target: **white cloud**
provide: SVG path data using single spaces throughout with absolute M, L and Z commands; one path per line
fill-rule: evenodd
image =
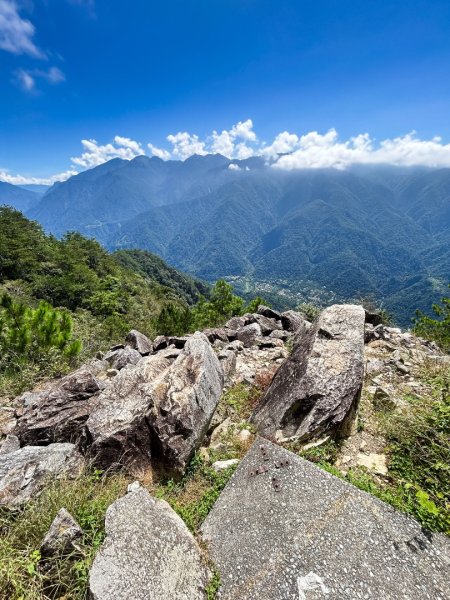
M 212 136 L 211 135 L 212 140 L 210 148 L 213 153 L 218 153 L 230 158 L 233 156 L 234 150 L 234 142 L 231 136 L 229 131 L 224 130 L 222 133 L 218 134 L 217 131 L 213 131 Z
M 35 80 L 33 76 L 28 72 L 22 69 L 18 69 L 15 74 L 17 84 L 26 92 L 31 92 L 35 91 Z
M 130 160 L 140 155 L 144 155 L 145 152 L 140 143 L 125 137 L 115 136 L 113 143 L 103 145 L 99 145 L 96 140 L 82 140 L 81 142 L 85 151 L 80 156 L 71 158 L 72 163 L 84 168 L 89 168 L 97 166 L 106 162 L 114 158 L 120 158 Z
M 35 28 L 33 24 L 19 15 L 17 3 L 13 0 L 0 0 L 0 49 L 17 55 L 26 54 L 35 58 L 45 58 L 45 53 L 34 44 L 33 39 Z
M 46 79 L 49 83 L 56 84 L 65 81 L 65 76 L 63 72 L 59 68 L 55 67 L 51 67 L 48 71 L 42 71 L 36 72 L 37 75 Z
M 253 130 L 253 123 L 250 118 L 245 121 L 236 123 L 230 130 L 224 130 L 219 134 L 215 129 L 207 141 L 209 152 L 218 153 L 229 158 L 233 158 L 244 159 L 254 155 L 254 151 L 251 147 L 247 146 L 245 142 L 254 143 L 258 140 L 256 134 Z M 237 143 L 238 138 L 246 141 Z
M 355 164 L 388 164 L 398 166 L 450 167 L 450 144 L 443 144 L 441 138 L 435 137 L 430 140 L 421 140 L 412 132 L 400 137 L 382 140 L 378 145 L 367 133 L 361 134 L 344 141 L 339 141 L 337 131 L 332 129 L 326 133 L 310 132 L 300 137 L 297 143 L 297 148 L 291 153 L 281 157 L 274 163 L 275 167 L 289 170 L 307 168 L 332 168 L 343 169 Z
M 36 79 L 42 79 L 53 85 L 60 83 L 65 81 L 65 75 L 58 67 L 52 67 L 47 70 L 36 69 L 28 70 L 20 69 L 15 72 L 15 81 L 25 92 L 36 92 Z
M 238 164 L 232 163 L 230 163 L 228 167 L 228 170 L 239 171 L 241 170 L 241 168 Z
M 62 173 L 57 174 L 47 178 L 17 175 L 12 175 L 7 171 L 0 171 L 0 181 L 1 181 L 15 185 L 24 185 L 28 184 L 43 185 L 51 185 L 56 182 L 60 181 L 64 181 L 73 176 L 78 174 L 78 172 L 73 170 L 69 170 Z
M 290 153 L 297 147 L 299 142 L 299 138 L 296 134 L 292 134 L 286 131 L 284 131 L 276 136 L 271 145 L 266 146 L 262 149 L 262 153 L 264 156 L 276 158 L 280 154 Z
M 231 136 L 235 139 L 236 138 L 240 138 L 248 141 L 255 142 L 257 139 L 256 133 L 253 130 L 253 123 L 251 119 L 247 119 L 247 120 L 243 122 L 239 122 L 233 126 L 230 132 Z
M 200 155 L 204 155 L 208 153 L 205 147 L 205 142 L 200 141 L 197 135 L 192 135 L 187 132 L 179 132 L 174 135 L 172 134 L 168 135 L 166 139 L 173 145 L 172 156 L 179 159 L 184 160 L 195 154 Z
M 218 151 L 233 160 L 245 159 L 254 156 L 263 156 L 272 167 L 287 170 L 311 168 L 331 168 L 344 169 L 356 164 L 385 164 L 405 166 L 450 167 L 450 143 L 446 145 L 440 137 L 434 137 L 428 140 L 422 140 L 413 132 L 398 137 L 377 142 L 366 132 L 341 141 L 336 130 L 331 129 L 324 133 L 313 131 L 300 135 L 286 131 L 277 134 L 270 144 L 259 140 L 254 132 L 252 120 L 247 120 L 219 133 L 215 131 L 203 140 L 197 135 L 184 132 L 168 135 L 167 139 L 172 146 L 171 151 L 147 143 L 149 153 L 164 160 L 177 159 L 184 160 L 195 154 L 202 155 Z M 122 136 L 115 136 L 112 142 L 103 145 L 92 139 L 81 141 L 83 148 L 82 154 L 71 159 L 73 166 L 69 171 L 46 178 L 11 175 L 7 170 L 0 171 L 0 180 L 18 184 L 31 183 L 50 183 L 66 179 L 77 172 L 77 168 L 87 169 L 97 166 L 117 157 L 127 160 L 146 154 L 141 142 Z M 25 71 L 19 71 L 23 86 L 32 92 L 35 84 L 33 76 Z M 241 167 L 234 162 L 227 167 L 231 170 L 237 170 Z M 57 79 L 59 75 L 52 74 Z
M 171 153 L 166 150 L 157 147 L 149 143 L 147 145 L 152 155 L 157 157 L 165 161 L 170 159 L 171 157 Z

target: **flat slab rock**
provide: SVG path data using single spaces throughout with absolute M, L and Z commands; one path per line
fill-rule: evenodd
M 105 523 L 106 539 L 95 559 L 90 572 L 89 585 L 90 599 L 97 600 L 205 600 L 205 588 L 210 578 L 210 574 L 196 541 L 182 520 L 165 501 L 153 498 L 145 489 L 139 487 L 111 505 L 107 510 Z
M 359 490 L 290 452 L 258 437 L 254 444 L 225 488 L 202 527 L 202 537 L 208 544 L 211 556 L 221 574 L 221 587 L 219 596 L 221 600 L 331 600 L 349 599 L 412 600 L 447 600 L 450 596 L 450 540 L 444 536 L 424 532 L 418 523 L 375 498 Z

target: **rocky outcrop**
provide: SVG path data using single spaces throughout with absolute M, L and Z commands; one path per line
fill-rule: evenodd
M 83 531 L 79 525 L 69 512 L 65 508 L 61 508 L 55 517 L 41 545 L 40 549 L 41 557 L 46 560 L 56 558 L 73 553 L 78 550 L 77 543 L 83 538 Z
M 273 320 L 277 321 L 281 320 L 281 314 L 271 308 L 264 305 L 259 305 L 257 310 L 257 314 L 262 315 L 270 319 L 275 319 Z
M 331 433 L 337 436 L 348 435 L 350 425 L 355 414 L 363 381 L 364 369 L 364 311 L 361 306 L 349 305 L 335 305 L 323 311 L 315 325 L 303 335 L 301 341 L 297 343 L 291 355 L 281 366 L 251 419 L 262 435 L 306 440 L 325 433 Z
M 249 347 L 255 343 L 256 339 L 262 336 L 261 326 L 257 323 L 251 323 L 243 327 L 236 332 L 236 339 L 244 344 L 245 347 Z
M 19 417 L 14 432 L 20 439 L 22 444 L 34 444 L 38 445 L 56 442 L 70 442 L 75 443 L 80 439 L 84 425 L 90 413 L 94 407 L 99 393 L 106 385 L 96 377 L 89 367 L 83 367 L 55 382 L 43 391 L 26 393 L 18 399 L 19 406 L 18 413 Z
M 126 464 L 139 468 L 148 466 L 151 459 L 151 433 L 147 419 L 148 413 L 153 401 L 152 397 L 153 391 L 152 382 L 162 374 L 166 373 L 172 361 L 164 356 L 156 354 L 141 359 L 139 365 L 134 368 L 121 370 L 108 387 L 99 397 L 95 408 L 90 415 L 86 423 L 85 438 L 83 444 L 85 451 L 90 454 L 98 465 L 104 468 Z
M 111 505 L 107 510 L 105 522 L 106 540 L 95 558 L 89 577 L 89 591 L 91 600 L 169 600 L 205 600 L 205 587 L 211 575 L 203 560 L 201 552 L 194 538 L 182 520 L 165 501 L 153 498 L 143 488 L 137 488 Z
M 198 332 L 189 338 L 183 350 L 167 372 L 151 384 L 151 407 L 147 418 L 156 442 L 155 446 L 160 457 L 169 468 L 180 473 L 184 470 L 207 431 L 210 422 L 221 396 L 224 380 L 221 364 L 204 334 Z
M 204 436 L 220 397 L 223 385 L 223 372 L 219 361 L 205 336 L 199 332 L 189 338 L 175 359 L 167 358 L 165 349 L 160 353 L 143 358 L 135 368 L 122 370 L 113 380 L 111 384 L 100 396 L 96 407 L 87 421 L 85 447 L 99 465 L 106 467 L 116 464 L 127 464 L 137 468 L 144 468 L 149 465 L 153 453 L 171 469 L 177 472 L 182 472 Z
M 213 561 L 221 574 L 219 597 L 223 600 L 339 599 L 378 598 L 385 600 L 413 599 L 420 600 L 447 598 L 450 588 L 450 541 L 446 537 L 425 532 L 416 521 L 279 446 L 259 438 L 241 462 L 202 526 L 201 533 Z
M 15 451 L 0 456 L 0 506 L 11 508 L 17 508 L 39 494 L 45 485 L 48 485 L 50 481 L 63 476 L 75 476 L 79 474 L 83 465 L 83 459 L 73 444 L 64 443 L 62 444 L 53 444 L 43 447 L 27 446 Z
M 260 326 L 263 337 L 264 336 L 271 334 L 273 331 L 282 329 L 281 321 L 277 321 L 260 314 L 254 314 L 255 322 Z
M 291 310 L 281 313 L 281 323 L 284 330 L 294 333 L 298 332 L 299 329 L 308 329 L 309 324 L 307 320 L 299 313 Z
M 136 350 L 129 346 L 123 348 L 113 349 L 104 356 L 104 360 L 108 362 L 111 368 L 115 369 L 120 370 L 129 365 L 136 365 L 140 361 L 142 357 L 140 353 Z
M 150 354 L 153 350 L 153 346 L 150 340 L 143 334 L 136 330 L 131 330 L 127 335 L 125 339 L 127 345 L 138 352 L 142 355 L 146 355 Z

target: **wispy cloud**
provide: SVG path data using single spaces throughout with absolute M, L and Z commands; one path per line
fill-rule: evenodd
M 20 69 L 15 72 L 15 81 L 24 91 L 29 92 L 35 92 L 35 80 L 33 76 L 31 76 L 26 70 Z
M 19 175 L 13 175 L 7 171 L 3 170 L 0 170 L 0 181 L 1 181 L 15 185 L 24 185 L 28 184 L 43 185 L 52 185 L 53 183 L 66 180 L 73 176 L 78 174 L 78 172 L 74 170 L 70 170 L 56 174 L 50 177 L 39 177 Z
M 52 85 L 55 85 L 64 81 L 65 81 L 65 75 L 58 67 L 52 67 L 47 70 L 34 69 L 29 70 L 19 69 L 15 72 L 15 81 L 24 91 L 32 93 L 37 92 L 36 80 L 39 79 L 43 80 Z
M 17 4 L 14 0 L 0 0 L 0 49 L 18 55 L 25 54 L 35 58 L 43 59 L 47 57 L 44 52 L 34 43 L 33 39 L 35 32 L 35 27 L 29 20 L 22 18 L 19 14 L 19 10 Z

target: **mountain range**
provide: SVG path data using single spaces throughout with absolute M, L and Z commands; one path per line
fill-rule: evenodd
M 183 161 L 168 161 L 140 156 L 130 161 L 115 159 L 52 186 L 41 197 L 21 188 L 16 198 L 8 187 L 9 197 L 0 187 L 0 203 L 11 204 L 42 224 L 46 230 L 60 236 L 71 229 L 96 238 L 109 249 L 139 248 L 156 253 L 179 269 L 209 281 L 222 277 L 232 280 L 241 292 L 261 293 L 278 307 L 288 307 L 299 301 L 340 301 L 371 297 L 382 303 L 400 325 L 408 325 L 416 308 L 427 310 L 443 293 L 450 278 L 450 169 L 403 168 L 384 166 L 361 166 L 346 170 L 318 169 L 283 171 L 267 164 L 260 157 L 234 161 L 220 155 L 195 156 Z

